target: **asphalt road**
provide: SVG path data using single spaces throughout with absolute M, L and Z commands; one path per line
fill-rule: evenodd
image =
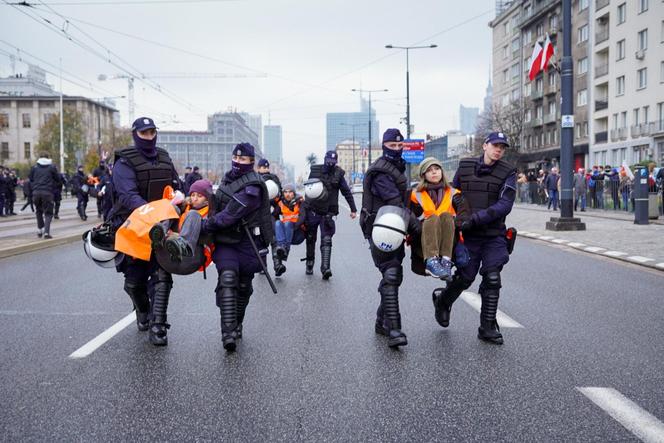
M 519 327 L 503 328 L 506 344 L 499 348 L 476 339 L 479 313 L 461 299 L 454 307 L 450 329 L 443 330 L 434 321 L 430 294 L 437 281 L 407 273 L 401 293 L 402 318 L 409 345 L 395 352 L 373 330 L 379 279 L 357 225 L 344 210 L 337 221 L 331 281 L 321 281 L 317 262 L 315 276 L 306 276 L 299 258 L 305 254 L 303 244 L 292 251 L 287 273 L 276 281 L 280 294 L 273 296 L 262 276 L 257 275 L 238 353 L 226 354 L 221 345 L 218 311 L 214 304 L 215 275 L 176 277 L 169 313 L 169 347 L 154 348 L 132 323 L 85 358 L 73 359 L 68 356 L 128 314 L 131 303 L 122 290 L 122 274 L 99 268 L 87 261 L 78 243 L 0 260 L 0 375 L 0 441 L 435 441 L 637 441 L 645 410 L 653 416 L 655 437 L 664 417 L 662 273 L 521 238 L 504 273 L 500 309 Z M 587 387 L 612 388 L 634 403 L 622 424 L 577 389 Z

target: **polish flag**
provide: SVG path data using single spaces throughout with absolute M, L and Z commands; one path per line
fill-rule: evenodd
M 542 63 L 544 54 L 544 50 L 541 45 L 539 41 L 537 41 L 535 47 L 533 48 L 533 52 L 531 57 L 529 73 L 529 79 L 532 81 L 542 69 L 543 64 Z
M 550 39 L 548 33 L 547 33 L 545 42 L 544 43 L 543 54 L 541 60 L 541 71 L 545 70 L 548 65 L 550 60 L 554 53 L 554 48 Z

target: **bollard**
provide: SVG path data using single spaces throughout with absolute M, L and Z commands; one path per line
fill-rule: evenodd
M 635 173 L 633 190 L 634 194 L 634 200 L 635 209 L 634 211 L 635 217 L 634 224 L 649 224 L 648 215 L 648 169 L 644 166 L 637 166 Z

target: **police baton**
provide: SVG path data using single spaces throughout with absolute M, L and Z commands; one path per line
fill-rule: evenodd
M 254 240 L 253 236 L 248 227 L 245 220 L 242 218 L 241 222 L 248 238 L 250 242 L 256 256 L 261 266 L 263 272 L 274 294 L 278 293 L 277 289 L 271 277 Z M 218 188 L 222 193 L 231 198 L 243 207 L 246 208 L 246 205 L 236 197 L 220 187 Z

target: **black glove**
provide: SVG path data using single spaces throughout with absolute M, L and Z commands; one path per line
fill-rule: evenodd
M 461 231 L 465 232 L 471 230 L 474 226 L 475 224 L 472 218 L 469 219 L 464 221 L 463 221 L 460 226 Z

